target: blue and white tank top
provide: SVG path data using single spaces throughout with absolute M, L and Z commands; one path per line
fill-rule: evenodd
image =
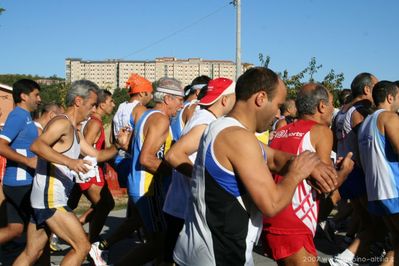
M 369 208 L 374 214 L 391 215 L 399 212 L 399 159 L 398 155 L 394 150 L 388 139 L 379 130 L 377 124 L 379 115 L 387 110 L 380 109 L 367 117 L 360 127 L 359 132 L 359 152 L 362 165 L 366 178 L 366 185 L 369 204 Z
M 200 143 L 194 168 L 191 186 L 191 195 L 187 208 L 185 224 L 179 236 L 174 252 L 174 258 L 177 264 L 182 265 L 253 265 L 252 251 L 254 244 L 257 240 L 262 227 L 262 214 L 257 208 L 237 175 L 233 172 L 223 167 L 216 159 L 213 148 L 214 142 L 220 132 L 229 127 L 245 127 L 237 120 L 230 117 L 222 117 L 211 123 L 205 131 Z M 267 155 L 260 143 L 265 161 Z
M 182 108 L 178 111 L 177 115 L 171 118 L 171 124 L 170 124 L 173 136 L 173 141 L 175 142 L 181 137 L 182 131 L 185 126 L 185 124 L 183 121 L 183 116 L 184 110 L 197 102 L 197 100 L 195 100 L 188 102 L 188 101 L 183 104 L 183 108 Z
M 153 185 L 153 176 L 150 172 L 146 171 L 145 167 L 141 165 L 139 160 L 141 152 L 142 147 L 145 140 L 144 131 L 144 127 L 147 121 L 150 116 L 156 113 L 163 113 L 158 110 L 146 110 L 141 117 L 138 122 L 134 130 L 134 139 L 132 142 L 132 150 L 133 156 L 131 172 L 129 173 L 127 185 L 128 185 L 128 192 L 129 196 L 137 197 L 142 196 L 151 196 L 154 194 Z M 160 159 L 163 159 L 166 152 L 169 150 L 172 143 L 172 133 L 169 126 L 169 133 L 165 141 L 165 142 L 157 152 L 156 156 Z

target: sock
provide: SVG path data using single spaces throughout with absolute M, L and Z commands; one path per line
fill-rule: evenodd
M 109 249 L 109 245 L 107 241 L 104 239 L 102 240 L 100 240 L 99 247 L 99 249 L 104 250 L 105 250 Z
M 341 259 L 348 262 L 352 262 L 354 258 L 355 254 L 352 253 L 349 249 L 345 249 L 342 253 L 338 254 L 337 258 Z

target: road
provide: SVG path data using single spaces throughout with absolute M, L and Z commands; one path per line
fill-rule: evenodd
M 342 249 L 342 246 L 328 242 L 327 240 L 321 237 L 315 237 L 316 244 L 319 254 L 319 261 L 321 265 L 327 265 L 326 263 L 329 257 Z M 132 248 L 138 242 L 134 236 L 129 236 L 124 240 L 114 245 L 110 250 L 110 263 L 116 262 L 129 248 Z M 112 229 L 117 227 L 122 222 L 125 215 L 125 210 L 117 210 L 111 212 L 102 231 L 102 235 L 108 234 Z M 4 266 L 13 264 L 12 262 L 22 249 L 24 238 L 17 241 L 20 243 L 20 247 L 12 252 L 4 252 L 0 253 L 1 256 L 0 261 L 0 265 Z M 253 254 L 255 265 L 259 266 L 262 265 L 276 265 L 276 263 L 271 259 L 260 254 L 254 250 Z M 58 265 L 67 251 L 68 251 L 69 246 L 65 245 L 61 245 L 65 250 L 60 252 L 52 253 L 51 257 L 51 261 L 54 265 Z M 83 265 L 90 265 L 90 262 L 86 261 Z M 339 244 L 340 239 L 336 240 Z M 85 227 L 87 231 L 87 224 Z

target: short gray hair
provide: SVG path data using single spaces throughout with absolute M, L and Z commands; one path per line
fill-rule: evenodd
M 315 83 L 315 88 L 310 90 L 302 89 L 297 93 L 297 97 L 295 102 L 296 104 L 298 115 L 300 117 L 304 115 L 312 115 L 316 113 L 317 107 L 321 101 L 325 103 L 329 103 L 329 93 L 327 89 L 319 83 Z
M 163 102 L 164 100 L 165 95 L 167 95 L 166 93 L 160 92 L 154 92 L 153 95 L 153 101 L 157 103 Z
M 72 83 L 70 88 L 66 96 L 66 106 L 69 107 L 73 105 L 76 97 L 79 96 L 86 100 L 89 95 L 90 91 L 91 91 L 96 94 L 98 93 L 99 88 L 94 82 L 87 80 L 77 80 Z
M 182 86 L 182 83 L 178 80 L 173 78 L 163 77 L 157 82 L 157 86 L 153 94 L 153 98 L 154 102 L 162 102 L 164 99 L 165 95 L 171 95 L 172 97 L 177 96 L 183 97 L 184 95 L 184 90 Z

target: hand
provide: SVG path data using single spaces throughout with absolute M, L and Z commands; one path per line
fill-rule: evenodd
M 324 162 L 320 162 L 313 170 L 311 174 L 311 178 L 308 182 L 308 184 L 312 186 L 319 193 L 328 193 L 336 189 L 338 185 L 337 174 L 337 173 L 333 166 L 325 163 Z
M 293 175 L 296 179 L 298 183 L 309 176 L 317 164 L 320 163 L 320 160 L 316 153 L 308 151 L 305 151 L 298 156 L 293 159 L 289 167 L 288 174 Z
M 338 169 L 338 175 L 340 178 L 340 183 L 341 185 L 346 178 L 352 171 L 354 166 L 354 161 L 350 158 L 352 158 L 353 154 L 352 152 L 349 152 L 345 157 L 344 159 L 338 160 L 336 165 Z
M 37 163 L 38 157 L 36 156 L 34 157 L 27 157 L 27 161 L 26 165 L 30 168 L 35 169 L 37 167 Z
M 123 127 L 119 132 L 116 141 L 116 146 L 117 148 L 121 148 L 124 150 L 128 150 L 131 137 L 132 137 L 132 129 L 129 127 Z
M 91 164 L 91 162 L 87 160 L 79 159 L 71 159 L 67 166 L 69 169 L 74 171 L 77 173 L 87 173 L 89 170 L 87 166 L 87 165 L 90 166 Z

